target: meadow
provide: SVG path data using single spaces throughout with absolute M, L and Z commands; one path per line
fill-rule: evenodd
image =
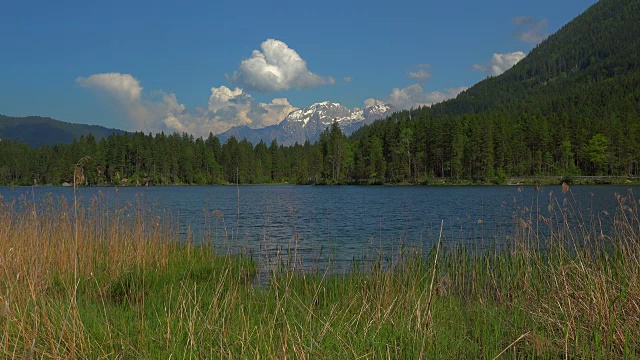
M 267 282 L 256 282 L 259 263 L 246 254 L 222 254 L 211 242 L 212 233 L 203 233 L 200 239 L 181 235 L 172 219 L 159 217 L 141 206 L 130 209 L 110 209 L 98 198 L 83 204 L 59 199 L 7 201 L 0 199 L 0 354 L 5 358 L 293 358 L 297 359 L 334 358 L 432 358 L 637 358 L 640 354 L 640 222 L 638 202 L 631 193 L 618 195 L 613 227 L 605 232 L 595 219 L 585 220 L 570 202 L 560 202 L 551 196 L 546 214 L 524 214 L 514 222 L 514 235 L 506 249 L 446 248 L 439 242 L 429 250 L 403 248 L 391 262 L 373 255 L 369 264 L 354 263 L 349 273 L 337 274 L 322 270 L 301 272 L 293 258 L 282 259 L 280 268 L 271 272 Z

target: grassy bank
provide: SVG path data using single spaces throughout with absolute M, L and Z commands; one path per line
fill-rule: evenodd
M 509 251 L 496 253 L 434 247 L 427 257 L 407 249 L 395 264 L 383 267 L 373 263 L 373 270 L 332 277 L 323 273 L 303 274 L 291 271 L 274 274 L 268 287 L 254 287 L 252 279 L 256 266 L 246 257 L 217 254 L 204 238 L 198 246 L 182 242 L 170 222 L 139 210 L 131 212 L 111 211 L 97 201 L 82 209 L 55 199 L 43 204 L 1 202 L 0 209 L 0 353 L 7 358 L 418 358 L 570 357 L 575 358 L 636 358 L 640 353 L 640 222 L 636 200 L 629 196 L 620 196 L 614 231 L 609 237 L 599 234 L 597 226 L 570 225 L 571 205 L 551 202 L 547 213 L 537 219 L 521 218 Z M 534 231 L 533 222 L 546 223 L 546 232 Z

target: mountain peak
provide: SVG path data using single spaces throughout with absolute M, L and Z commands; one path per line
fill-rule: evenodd
M 341 104 L 329 101 L 324 101 L 316 103 L 315 103 L 311 105 L 311 107 L 328 106 L 342 106 Z
M 328 101 L 322 101 L 294 111 L 288 114 L 282 122 L 268 128 L 252 130 L 233 128 L 218 136 L 224 141 L 227 137 L 245 138 L 254 144 L 262 140 L 268 142 L 275 138 L 282 145 L 292 145 L 297 142 L 302 143 L 307 140 L 316 141 L 322 132 L 335 121 L 340 126 L 344 133 L 349 134 L 364 125 L 369 124 L 376 120 L 390 115 L 394 110 L 391 105 L 383 104 L 377 104 L 360 109 L 350 109 L 336 102 Z
M 326 122 L 330 119 L 329 123 L 334 120 L 339 122 L 351 117 L 352 111 L 343 106 L 338 103 L 327 101 L 315 103 L 307 107 L 296 110 L 292 112 L 284 119 L 283 123 L 294 122 L 303 122 L 305 127 L 312 119 L 321 119 L 322 122 Z

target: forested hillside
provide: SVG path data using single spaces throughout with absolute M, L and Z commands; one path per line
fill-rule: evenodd
M 524 59 L 504 74 L 484 80 L 452 100 L 427 108 L 400 113 L 361 130 L 353 138 L 364 143 L 382 141 L 388 163 L 395 164 L 393 153 L 399 143 L 407 143 L 405 177 L 434 176 L 476 178 L 529 175 L 610 175 L 639 176 L 640 141 L 640 0 L 601 0 L 539 45 Z
M 515 66 L 500 76 L 489 78 L 477 84 L 454 99 L 433 106 L 434 113 L 458 114 L 500 110 L 515 112 L 531 111 L 542 112 L 553 112 L 571 103 L 582 110 L 598 110 L 599 105 L 610 105 L 611 100 L 617 102 L 628 96 L 638 96 L 638 72 L 640 68 L 640 0 L 601 0 L 540 44 Z M 612 94 L 607 93 L 612 87 L 619 91 Z
M 0 115 L 0 139 L 24 142 L 33 147 L 38 147 L 44 145 L 51 145 L 61 143 L 71 143 L 74 139 L 91 134 L 98 138 L 102 138 L 114 133 L 122 133 L 125 131 L 106 128 L 101 126 L 69 123 L 44 117 L 33 116 L 27 117 L 13 117 Z
M 347 139 L 336 123 L 325 131 L 317 143 L 282 147 L 277 142 L 252 144 L 232 137 L 223 144 L 215 137 L 196 139 L 187 135 L 114 134 L 100 141 L 93 136 L 84 136 L 70 144 L 31 148 L 24 144 L 8 141 L 0 141 L 0 184 L 58 184 L 72 179 L 73 170 L 79 158 L 91 156 L 84 168 L 87 184 L 191 184 L 284 182 L 301 183 L 425 183 L 433 179 L 503 182 L 506 177 L 600 175 L 640 177 L 640 0 L 601 0 L 538 46 L 524 59 L 504 74 L 482 81 L 453 100 L 432 107 L 400 112 L 359 130 Z

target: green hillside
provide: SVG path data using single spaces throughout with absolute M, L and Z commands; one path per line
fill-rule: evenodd
M 38 147 L 44 145 L 52 145 L 57 144 L 70 143 L 75 139 L 92 134 L 95 138 L 99 139 L 107 137 L 113 133 L 123 133 L 122 130 L 111 129 L 100 126 L 70 123 L 43 117 L 32 116 L 28 117 L 11 117 L 0 114 L 0 139 L 27 143 L 29 145 L 33 147 Z
M 526 57 L 510 70 L 499 76 L 489 78 L 477 84 L 453 100 L 434 106 L 434 113 L 458 114 L 500 110 L 517 111 L 553 111 L 565 104 L 581 105 L 581 100 L 590 111 L 618 103 L 626 98 L 637 99 L 640 90 L 638 76 L 640 65 L 640 0 L 604 0 L 598 2 L 536 47 Z
M 601 0 L 533 49 L 528 56 L 502 75 L 485 79 L 452 100 L 427 108 L 402 112 L 356 133 L 353 138 L 363 141 L 373 138 L 384 140 L 387 164 L 396 164 L 393 152 L 402 141 L 401 134 L 412 135 L 406 141 L 407 165 L 396 171 L 396 178 L 404 180 L 426 177 L 481 178 L 506 176 L 561 175 L 597 175 L 640 176 L 640 0 Z M 414 165 L 408 160 L 413 155 Z

